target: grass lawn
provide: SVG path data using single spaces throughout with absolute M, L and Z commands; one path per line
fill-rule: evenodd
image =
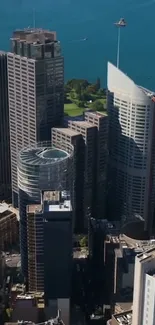
M 64 112 L 69 116 L 73 116 L 71 117 L 82 115 L 84 111 L 84 108 L 82 108 L 78 107 L 75 103 L 67 103 L 69 104 L 64 104 Z

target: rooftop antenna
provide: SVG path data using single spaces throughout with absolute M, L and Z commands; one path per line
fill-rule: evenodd
M 117 68 L 119 68 L 120 53 L 120 31 L 122 27 L 126 27 L 127 24 L 124 18 L 121 18 L 118 22 L 114 23 L 118 29 L 118 35 L 117 50 Z
M 34 7 L 33 10 L 33 27 L 35 30 L 36 24 L 36 16 L 35 13 L 36 15 L 35 9 Z

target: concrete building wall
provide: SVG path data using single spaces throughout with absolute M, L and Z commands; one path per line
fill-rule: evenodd
M 155 256 L 153 255 L 154 251 L 155 250 L 150 251 L 150 253 L 145 252 L 137 256 L 136 255 L 135 264 L 134 284 L 133 305 L 133 314 L 132 325 L 147 324 L 151 325 L 155 324 L 152 322 L 147 322 L 152 320 L 151 319 L 152 315 L 149 316 L 152 310 L 152 299 L 154 299 L 154 282 L 152 283 L 153 279 L 152 278 L 150 282 L 147 281 L 151 279 L 147 276 L 147 272 L 154 270 L 155 268 Z M 151 282 L 153 285 L 151 291 L 148 291 L 148 287 L 150 290 L 150 286 Z M 148 312 L 146 313 L 147 308 L 148 308 Z M 151 305 L 151 309 L 149 309 L 150 307 Z
M 9 123 L 9 113 L 8 92 L 8 88 L 7 67 L 7 54 L 3 52 L 0 52 L 0 200 L 11 198 L 11 171 L 10 150 L 10 144 Z
M 17 167 L 17 159 L 19 151 L 24 147 L 33 143 L 37 141 L 36 116 L 36 98 L 35 75 L 35 60 L 29 59 L 12 53 L 8 53 L 8 82 L 9 104 L 10 131 L 11 164 L 12 184 L 12 202 L 15 207 L 19 206 L 18 205 L 18 190 Z

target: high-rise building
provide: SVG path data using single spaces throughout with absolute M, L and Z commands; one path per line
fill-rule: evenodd
M 40 29 L 29 29 L 19 30 L 15 31 L 11 39 L 12 53 L 8 53 L 8 83 L 9 105 L 10 127 L 11 161 L 12 185 L 12 200 L 14 206 L 18 206 L 17 162 L 18 152 L 24 147 L 36 142 L 50 140 L 51 136 L 51 127 L 56 126 L 61 124 L 63 118 L 64 104 L 64 61 L 61 52 L 60 42 L 56 38 L 56 33 Z
M 32 204 L 27 206 L 27 236 L 28 258 L 28 287 L 29 291 L 34 292 L 44 292 L 44 241 L 43 220 L 42 205 L 37 204 L 39 205 Z
M 153 248 L 140 254 L 136 256 L 135 263 L 134 285 L 133 306 L 132 325 L 152 325 L 154 324 L 155 316 L 155 248 Z
M 96 169 L 95 176 L 96 174 L 95 185 L 96 189 L 94 192 L 94 201 L 96 195 L 95 212 L 96 210 L 95 215 L 98 218 L 102 218 L 102 220 L 105 216 L 105 208 L 106 188 L 107 166 L 108 149 L 107 145 L 108 145 L 107 141 L 108 135 L 108 117 L 106 113 L 94 112 L 86 112 L 85 115 L 85 120 L 90 123 L 97 127 L 96 142 Z
M 38 205 L 27 205 L 27 236 L 28 258 L 28 290 L 34 292 L 45 292 L 45 299 L 46 305 L 50 306 L 52 302 L 58 299 L 70 299 L 71 291 L 72 254 L 73 217 L 71 200 L 69 191 L 45 191 L 42 195 L 42 204 Z M 49 247 L 53 247 L 50 252 L 49 251 Z M 61 307 L 57 301 L 57 307 Z
M 95 203 L 94 196 L 95 184 L 96 162 L 96 141 L 97 127 L 92 124 L 88 122 L 84 121 L 70 121 L 68 125 L 73 130 L 80 133 L 82 136 L 85 144 L 84 153 L 84 190 L 83 194 L 84 210 L 84 229 L 88 231 L 88 219 L 95 214 Z
M 72 243 L 73 233 L 72 205 L 69 191 L 52 191 L 50 192 L 44 192 L 43 200 L 44 218 L 44 272 L 45 294 L 45 302 L 48 306 L 52 305 L 52 302 L 58 299 L 61 299 L 63 305 L 69 307 L 70 303 L 71 289 L 72 264 L 73 258 L 73 247 Z M 49 247 L 53 248 L 49 254 Z
M 8 88 L 7 67 L 7 54 L 4 52 L 0 52 L 0 200 L 11 198 L 11 173 L 10 152 L 10 145 L 9 124 L 9 114 L 8 93 Z
M 152 227 L 155 197 L 155 105 L 152 99 L 153 95 L 151 91 L 137 85 L 125 74 L 109 62 L 108 65 L 108 99 L 109 127 L 109 168 L 108 185 L 109 189 L 108 204 L 109 217 L 114 218 L 121 219 L 125 222 L 131 221 L 137 217 L 145 221 L 145 230 L 151 231 Z
M 82 136 L 80 133 L 69 128 L 52 128 L 52 144 L 58 148 L 62 149 L 62 145 L 64 142 L 67 143 L 72 144 L 74 147 L 74 162 L 75 166 L 74 183 L 74 206 L 75 222 L 75 226 L 74 230 L 76 233 L 80 233 L 83 231 L 84 225 L 83 223 L 84 219 L 84 166 L 85 148 L 85 144 Z
M 107 143 L 108 119 L 107 115 L 99 112 L 85 112 L 85 121 L 74 121 L 68 120 L 68 128 L 52 128 L 52 142 L 60 149 L 63 142 L 74 144 L 74 152 L 76 173 L 74 183 L 76 225 L 75 230 L 79 231 L 88 230 L 88 217 L 100 218 L 104 218 L 105 209 L 106 183 L 107 161 Z
M 22 271 L 25 277 L 28 278 L 28 258 L 27 235 L 27 229 L 26 206 L 32 204 L 41 204 L 41 194 L 43 190 L 50 191 L 70 190 L 71 198 L 72 203 L 73 201 L 73 175 L 74 171 L 73 156 L 73 147 L 69 144 L 64 144 L 63 150 L 52 147 L 51 143 L 40 143 L 24 149 L 20 151 L 18 158 L 18 175 L 19 197 L 20 230 L 21 263 Z

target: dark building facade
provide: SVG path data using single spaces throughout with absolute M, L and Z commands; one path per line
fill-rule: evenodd
M 69 299 L 71 294 L 71 286 L 72 264 L 72 252 L 73 250 L 72 245 L 73 223 L 72 215 L 72 210 L 69 194 L 65 191 L 59 194 L 61 195 L 65 192 L 63 199 L 63 201 L 61 197 L 60 201 L 44 201 L 44 262 L 45 300 L 46 305 L 50 305 L 53 300 L 58 299 Z M 59 203 L 62 202 L 62 205 Z
M 80 133 L 73 130 L 69 128 L 52 128 L 52 142 L 56 147 L 61 149 L 62 148 L 62 144 L 63 142 L 71 144 L 74 146 L 74 167 L 75 171 L 74 176 L 74 216 L 75 220 L 74 227 L 74 232 L 77 233 L 82 233 L 84 228 L 84 173 L 85 151 L 85 144 L 82 136 Z
M 40 292 L 45 292 L 45 302 L 46 306 L 51 306 L 58 299 L 70 299 L 71 291 L 72 262 L 73 260 L 73 246 L 72 242 L 73 228 L 73 214 L 70 195 L 69 191 L 45 191 L 42 195 L 42 204 L 38 205 L 27 205 L 27 235 L 28 257 L 28 287 L 29 291 Z
M 9 125 L 9 114 L 8 93 L 8 88 L 7 67 L 7 54 L 4 52 L 0 52 L 0 200 L 4 200 L 10 198 L 11 196 L 11 176 L 10 155 L 10 146 Z
M 14 31 L 11 41 L 12 52 L 7 54 L 8 58 L 8 84 L 9 104 L 10 126 L 11 162 L 12 182 L 12 202 L 14 206 L 18 206 L 18 194 L 17 171 L 17 160 L 18 152 L 24 147 L 36 142 L 50 140 L 51 136 L 51 127 L 60 125 L 63 119 L 64 109 L 64 60 L 61 54 L 60 42 L 56 38 L 56 33 L 40 29 L 27 29 Z

